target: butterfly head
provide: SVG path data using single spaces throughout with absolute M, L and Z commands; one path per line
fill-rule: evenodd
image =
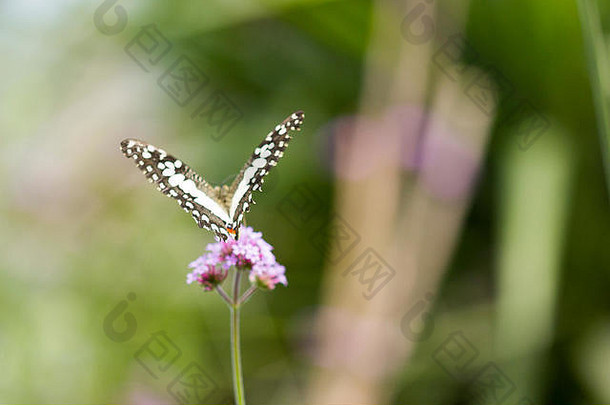
M 236 240 L 238 239 L 238 235 L 237 230 L 230 227 L 226 227 L 227 231 L 231 236 L 232 238 Z

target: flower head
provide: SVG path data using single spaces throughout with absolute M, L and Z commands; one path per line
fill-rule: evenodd
M 189 284 L 195 281 L 201 285 L 202 285 L 205 291 L 211 291 L 226 278 L 228 271 L 218 266 L 208 265 L 202 268 L 195 269 L 194 272 L 187 275 L 188 280 L 187 281 Z M 193 275 L 196 272 L 201 272 L 198 276 Z
M 194 270 L 187 275 L 187 283 L 191 284 L 196 281 L 207 291 L 212 290 L 226 278 L 228 270 L 233 266 L 238 271 L 249 271 L 249 279 L 251 283 L 262 289 L 274 289 L 277 284 L 287 285 L 284 266 L 278 264 L 272 251 L 273 247 L 262 238 L 262 233 L 253 231 L 252 227 L 241 227 L 240 232 L 240 237 L 237 241 L 231 239 L 227 241 L 208 244 L 205 253 L 188 266 Z

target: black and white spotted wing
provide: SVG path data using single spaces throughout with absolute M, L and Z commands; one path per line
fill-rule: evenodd
M 282 156 L 291 138 L 291 130 L 300 130 L 305 114 L 301 111 L 297 111 L 287 118 L 270 132 L 255 150 L 232 184 L 229 191 L 228 208 L 229 215 L 233 221 L 231 225 L 233 229 L 238 229 L 243 220 L 244 213 L 249 211 L 252 201 L 252 191 L 261 189 L 261 186 L 264 181 L 264 177 L 277 163 Z
M 290 130 L 300 130 L 304 117 L 303 112 L 297 111 L 287 118 L 272 131 L 256 149 L 231 186 L 212 187 L 196 173 L 181 161 L 168 154 L 163 150 L 145 142 L 134 139 L 127 139 L 121 142 L 121 151 L 129 158 L 133 158 L 136 164 L 149 180 L 157 185 L 158 190 L 175 199 L 184 210 L 190 213 L 200 227 L 213 231 L 216 238 L 226 240 L 231 236 L 236 239 L 238 238 L 237 230 L 243 222 L 244 213 L 249 210 L 252 199 L 252 190 L 260 190 L 264 177 L 282 156 L 290 139 Z
M 184 163 L 157 147 L 135 139 L 126 139 L 121 142 L 121 150 L 127 158 L 133 158 L 136 164 L 151 182 L 157 185 L 157 189 L 170 197 L 174 198 L 183 209 L 192 215 L 198 226 L 213 231 L 216 237 L 225 240 L 230 236 L 227 230 L 227 224 L 232 222 L 222 202 L 218 197 L 218 190 L 212 187 Z

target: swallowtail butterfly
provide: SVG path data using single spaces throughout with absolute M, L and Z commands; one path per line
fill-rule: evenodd
M 183 162 L 158 147 L 136 139 L 126 139 L 122 141 L 120 149 L 127 158 L 133 158 L 135 163 L 151 182 L 156 184 L 158 190 L 170 197 L 174 198 L 185 211 L 190 213 L 199 227 L 213 231 L 216 239 L 226 240 L 230 237 L 237 239 L 239 226 L 243 221 L 244 213 L 249 211 L 252 203 L 252 191 L 261 189 L 264 177 L 277 163 L 282 156 L 291 138 L 290 131 L 300 129 L 305 115 L 301 110 L 292 114 L 270 132 L 256 149 L 230 186 L 226 185 L 213 187 Z

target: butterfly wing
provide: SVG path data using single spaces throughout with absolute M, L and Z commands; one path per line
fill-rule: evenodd
M 278 125 L 267 136 L 256 149 L 248 161 L 238 175 L 230 187 L 228 203 L 229 213 L 232 223 L 231 228 L 236 231 L 243 220 L 244 212 L 248 212 L 252 201 L 252 191 L 261 189 L 261 185 L 264 177 L 277 163 L 282 156 L 291 138 L 290 130 L 300 130 L 304 117 L 304 113 L 300 110 L 291 115 Z
M 177 201 L 180 206 L 194 218 L 199 227 L 213 231 L 217 239 L 227 240 L 229 236 L 227 228 L 232 222 L 224 206 L 218 199 L 218 192 L 206 182 L 200 176 L 184 163 L 161 149 L 142 141 L 134 139 L 126 139 L 121 142 L 121 150 L 126 157 L 133 158 L 135 163 L 151 182 L 156 184 L 158 190 Z

